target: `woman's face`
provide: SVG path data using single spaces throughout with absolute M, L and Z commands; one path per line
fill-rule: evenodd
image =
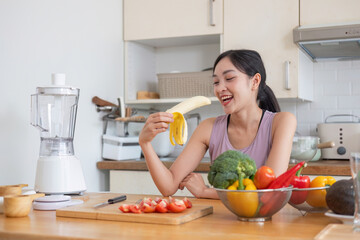
M 226 114 L 230 114 L 234 112 L 239 111 L 250 102 L 253 97 L 252 85 L 252 81 L 249 76 L 239 71 L 232 63 L 228 57 L 226 57 L 220 60 L 214 70 L 213 80 L 214 82 L 214 93 L 221 103 Z

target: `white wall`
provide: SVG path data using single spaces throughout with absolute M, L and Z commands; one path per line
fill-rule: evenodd
M 2 93 L 0 95 L 0 185 L 26 183 L 33 187 L 40 140 L 38 130 L 30 125 L 30 95 L 35 93 L 36 87 L 49 84 L 52 72 L 63 72 L 67 74 L 67 83 L 80 88 L 80 96 L 74 142 L 75 154 L 81 161 L 87 186 L 89 191 L 107 190 L 108 184 L 107 173 L 96 169 L 96 162 L 101 160 L 101 141 L 102 127 L 101 114 L 97 113 L 91 101 L 92 97 L 96 95 L 116 103 L 116 98 L 123 95 L 123 54 L 122 31 L 122 0 L 116 0 L 4 0 L 0 0 L 0 77 Z
M 318 123 L 323 123 L 326 117 L 336 114 L 352 114 L 360 117 L 360 60 L 356 61 L 333 61 L 330 60 L 322 62 L 314 63 L 314 101 L 308 102 L 280 101 L 280 104 L 283 111 L 289 111 L 295 114 L 297 118 L 298 124 L 297 130 L 299 134 L 317 136 L 316 127 Z M 339 118 L 328 119 L 331 121 L 347 121 L 358 120 L 347 117 Z

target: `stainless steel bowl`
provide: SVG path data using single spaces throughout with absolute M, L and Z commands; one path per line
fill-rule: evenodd
M 216 189 L 219 197 L 224 205 L 232 212 L 237 216 L 239 220 L 244 221 L 266 221 L 271 219 L 271 217 L 285 206 L 289 200 L 292 192 L 292 188 L 291 187 L 287 188 L 270 189 L 254 190 L 238 190 Z

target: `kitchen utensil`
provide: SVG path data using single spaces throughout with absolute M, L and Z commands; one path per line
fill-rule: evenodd
M 79 95 L 79 89 L 69 86 L 65 86 L 65 74 L 52 74 L 52 85 L 47 87 L 37 87 L 36 93 L 31 96 L 32 109 L 31 107 L 32 119 L 31 124 L 40 130 L 40 154 L 37 164 L 35 184 L 35 191 L 50 194 L 80 193 L 86 190 L 85 182 L 80 161 L 75 157 L 73 143 Z
M 123 195 L 113 198 L 108 199 L 106 202 L 104 202 L 94 205 L 94 208 L 97 208 L 109 205 L 109 204 L 113 204 L 118 202 L 125 201 L 127 199 L 126 195 Z
M 337 114 L 326 117 L 325 122 L 317 125 L 317 129 L 319 137 L 322 142 L 330 141 L 334 141 L 336 145 L 336 148 L 326 149 L 322 149 L 321 154 L 323 159 L 330 159 L 347 160 L 351 157 L 350 152 L 360 152 L 360 117 L 355 115 L 349 114 Z M 344 122 L 344 118 L 351 118 L 354 120 L 345 121 Z M 342 121 L 335 121 L 341 117 Z
M 80 199 L 71 199 L 71 197 L 67 195 L 49 195 L 41 197 L 40 197 L 34 200 L 33 205 L 33 209 L 38 210 L 54 210 L 65 207 L 84 203 L 84 201 Z
M 307 214 L 305 213 L 315 213 L 315 212 L 319 213 L 328 211 L 330 209 L 327 207 L 314 207 L 308 204 L 306 201 L 300 204 L 295 204 L 290 201 L 289 200 L 289 204 L 300 211 L 300 212 L 303 216 Z M 292 193 L 299 192 L 305 193 L 305 192 L 309 193 L 311 191 L 319 191 L 330 188 L 330 186 L 324 186 L 326 187 L 307 188 L 293 188 Z M 321 195 L 320 193 L 319 195 Z
M 101 197 L 98 196 L 93 198 L 90 197 L 84 204 L 58 209 L 56 211 L 56 216 L 59 217 L 82 218 L 91 219 L 104 220 L 128 222 L 156 224 L 177 225 L 191 221 L 208 215 L 213 213 L 213 207 L 211 206 L 196 204 L 194 201 L 192 207 L 180 213 L 144 213 L 138 214 L 128 213 L 124 213 L 119 210 L 119 206 L 122 204 L 134 204 L 139 198 L 139 196 L 128 196 L 128 199 L 122 202 L 109 205 L 105 208 L 94 208 L 93 206 L 100 201 L 104 203 L 107 199 L 116 197 L 119 194 L 109 193 L 102 193 Z
M 291 154 L 290 158 L 296 162 L 304 161 L 308 161 L 312 160 L 317 153 L 318 149 L 329 148 L 335 147 L 335 143 L 332 141 L 325 142 L 323 143 L 319 143 L 319 139 L 318 137 L 306 136 L 296 136 L 293 138 L 293 142 Z
M 352 178 L 354 183 L 355 201 L 355 209 L 353 227 L 354 225 L 354 231 L 359 232 L 360 232 L 360 152 L 353 152 L 352 154 L 351 152 L 350 165 Z
M 257 190 L 236 190 L 218 189 L 216 188 L 219 197 L 223 204 L 233 213 L 238 216 L 238 220 L 245 221 L 256 221 L 261 222 L 265 221 L 270 220 L 272 216 L 284 207 L 289 200 L 292 192 L 292 188 L 265 189 Z M 268 199 L 276 199 L 276 201 L 268 201 L 266 204 L 261 201 L 266 194 Z M 272 205 L 269 210 L 262 214 L 263 212 L 261 208 L 268 208 L 268 204 Z
M 26 184 L 18 184 L 16 185 L 6 185 L 0 186 L 0 213 L 3 213 L 4 209 L 3 210 L 4 200 L 4 196 L 13 195 L 20 195 L 22 192 L 22 188 L 29 186 Z
M 45 196 L 45 194 L 41 193 L 36 193 L 38 194 L 26 195 L 19 195 L 5 196 L 4 199 L 4 212 L 7 217 L 23 217 L 27 216 L 31 209 L 32 204 L 33 200 L 39 197 Z

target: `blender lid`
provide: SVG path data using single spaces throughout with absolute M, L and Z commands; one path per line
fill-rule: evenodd
M 53 73 L 52 76 L 52 85 L 48 86 L 41 87 L 37 87 L 37 92 L 38 94 L 55 95 L 78 95 L 79 93 L 79 89 L 71 86 L 67 86 L 65 85 L 66 79 L 66 75 L 62 73 Z

